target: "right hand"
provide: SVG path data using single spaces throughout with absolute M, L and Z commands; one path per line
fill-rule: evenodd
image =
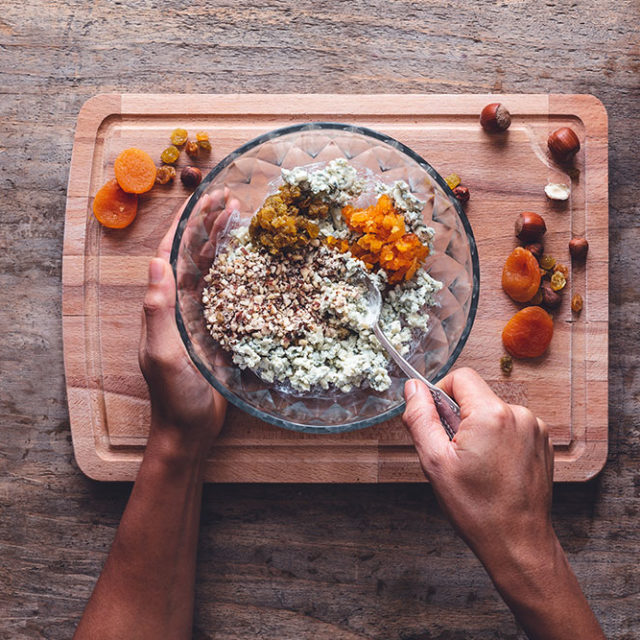
M 424 473 L 432 485 L 439 503 L 458 532 L 485 565 L 498 563 L 537 553 L 545 543 L 553 544 L 555 539 L 550 518 L 553 470 L 553 449 L 546 424 L 525 407 L 507 404 L 494 394 L 484 380 L 472 369 L 458 369 L 446 376 L 438 385 L 459 403 L 462 419 L 457 435 L 450 441 L 441 424 L 431 394 L 423 383 L 410 379 L 405 386 L 406 408 L 403 419 L 413 439 Z

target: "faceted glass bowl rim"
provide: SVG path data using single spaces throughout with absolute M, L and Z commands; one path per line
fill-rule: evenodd
M 183 234 L 189 218 L 197 202 L 217 175 L 232 162 L 248 151 L 268 141 L 294 133 L 318 130 L 337 130 L 369 137 L 384 143 L 409 157 L 428 173 L 443 190 L 455 208 L 468 240 L 472 264 L 472 290 L 470 306 L 466 324 L 451 355 L 431 381 L 436 382 L 446 375 L 458 357 L 467 341 L 475 319 L 479 296 L 479 262 L 477 248 L 471 225 L 461 205 L 445 181 L 435 169 L 418 154 L 398 140 L 369 128 L 350 124 L 323 121 L 292 125 L 272 130 L 249 141 L 228 155 L 211 170 L 191 196 L 177 226 L 172 245 L 170 260 L 177 284 L 177 267 L 179 250 Z M 376 416 L 338 426 L 310 425 L 299 423 L 266 413 L 242 400 L 218 381 L 196 354 L 185 327 L 180 311 L 178 292 L 176 287 L 176 321 L 181 338 L 192 361 L 208 382 L 229 401 L 250 415 L 282 428 L 307 433 L 338 433 L 366 428 L 395 417 L 404 411 L 405 402 Z

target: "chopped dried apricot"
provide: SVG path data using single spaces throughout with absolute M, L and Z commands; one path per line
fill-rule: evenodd
M 502 276 L 502 286 L 505 292 L 513 299 L 519 302 L 526 302 L 532 299 L 539 289 L 541 279 L 540 270 L 536 259 L 531 252 L 521 247 L 516 247 L 508 257 L 504 266 Z
M 109 228 L 118 229 L 124 228 L 133 222 L 137 214 L 138 198 L 136 194 L 124 192 L 116 180 L 114 179 L 108 182 L 99 189 L 94 199 L 93 206 L 93 212 L 98 221 L 104 226 Z
M 429 254 L 429 248 L 423 244 L 415 234 L 407 233 L 403 215 L 397 211 L 391 198 L 384 193 L 373 206 L 363 209 L 357 209 L 349 205 L 343 207 L 342 214 L 350 230 L 364 234 L 350 246 L 351 253 L 365 263 L 370 268 L 382 268 L 387 274 L 389 283 L 393 284 L 411 279 Z
M 520 358 L 532 358 L 540 356 L 547 350 L 553 335 L 553 321 L 550 315 L 539 306 L 528 306 L 516 313 L 506 324 L 502 333 L 502 341 L 505 348 L 512 356 Z
M 155 182 L 157 169 L 153 160 L 147 152 L 136 148 L 128 148 L 121 152 L 117 157 L 114 164 L 115 176 L 121 188 L 128 193 L 141 194 L 150 190 L 153 186 Z

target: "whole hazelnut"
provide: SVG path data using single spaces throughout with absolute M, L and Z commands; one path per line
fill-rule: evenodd
M 464 186 L 460 185 L 454 188 L 453 191 L 454 196 L 461 202 L 467 202 L 470 197 L 470 193 L 468 188 Z
M 554 157 L 561 162 L 565 162 L 571 159 L 580 149 L 580 142 L 578 137 L 574 131 L 568 127 L 561 127 L 550 134 L 547 142 L 549 150 Z
M 533 243 L 539 241 L 546 231 L 546 225 L 544 220 L 539 214 L 532 212 L 523 212 L 517 217 L 515 224 L 515 234 L 522 242 Z
M 546 284 L 541 287 L 542 295 L 542 305 L 549 309 L 554 309 L 558 307 L 562 301 L 562 297 L 557 292 L 553 291 L 549 285 Z
M 528 244 L 523 247 L 528 250 L 537 258 L 542 257 L 544 250 L 543 245 L 538 242 L 534 243 Z
M 200 183 L 202 179 L 202 175 L 200 169 L 196 167 L 190 166 L 185 166 L 182 171 L 180 178 L 185 187 L 192 189 L 195 189 Z
M 482 110 L 480 117 L 480 123 L 484 130 L 490 133 L 495 133 L 505 131 L 511 125 L 511 116 L 508 110 L 500 103 L 492 103 L 485 106 Z
M 585 259 L 589 248 L 589 244 L 586 238 L 580 237 L 575 237 L 570 240 L 569 245 L 569 250 L 571 255 L 573 259 L 577 260 L 581 260 Z

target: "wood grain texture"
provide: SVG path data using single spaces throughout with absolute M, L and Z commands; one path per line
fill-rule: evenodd
M 141 199 L 137 221 L 124 231 L 105 230 L 95 220 L 90 209 L 97 190 L 113 176 L 113 160 L 124 149 L 136 145 L 157 157 L 175 126 L 208 130 L 214 142 L 214 152 L 199 162 L 204 173 L 250 138 L 291 122 L 327 120 L 363 124 L 401 141 L 426 158 L 444 176 L 456 170 L 474 195 L 465 208 L 474 231 L 480 258 L 480 293 L 477 315 L 468 343 L 457 362 L 475 368 L 506 401 L 524 404 L 548 423 L 556 450 L 554 478 L 558 481 L 585 481 L 601 471 L 607 447 L 608 225 L 607 158 L 607 118 L 603 105 L 593 96 L 510 94 L 501 96 L 514 120 L 506 136 L 487 136 L 478 125 L 478 111 L 495 97 L 488 95 L 301 95 L 190 95 L 126 94 L 94 96 L 80 109 L 69 179 L 63 258 L 63 323 L 66 379 L 75 456 L 80 468 L 90 477 L 101 480 L 134 480 L 142 456 L 150 419 L 148 396 L 136 359 L 140 330 L 140 314 L 149 258 L 187 192 L 180 183 L 155 188 Z M 399 419 L 354 433 L 311 436 L 278 429 L 232 409 L 207 468 L 206 479 L 217 482 L 397 482 L 424 480 L 415 452 Z M 538 362 L 518 362 L 512 375 L 506 378 L 499 370 L 501 328 L 518 308 L 501 290 L 499 270 L 514 245 L 513 221 L 515 210 L 542 211 L 548 223 L 545 251 L 571 266 L 567 243 L 574 234 L 590 237 L 589 265 L 573 264 L 562 306 L 555 313 L 555 334 L 550 351 Z M 546 140 L 551 129 L 571 124 L 582 138 L 582 149 L 572 165 L 581 175 L 573 180 L 546 153 Z M 541 189 L 548 182 L 572 183 L 572 196 L 567 203 L 550 202 Z M 569 302 L 574 292 L 581 292 L 587 305 L 583 314 L 572 314 Z M 430 272 L 438 279 L 437 261 Z M 556 402 L 548 403 L 551 388 Z
M 640 509 L 639 331 L 640 299 L 639 223 L 640 177 L 635 136 L 638 126 L 640 51 L 637 38 L 638 4 L 633 0 L 544 3 L 514 0 L 469 3 L 362 0 L 347 3 L 325 0 L 179 3 L 132 0 L 126 3 L 4 0 L 0 17 L 0 282 L 3 302 L 0 308 L 0 639 L 69 639 L 100 571 L 126 501 L 131 485 L 94 483 L 83 476 L 73 460 L 62 359 L 61 276 L 65 202 L 75 123 L 81 106 L 90 96 L 103 92 L 293 93 L 297 92 L 592 93 L 601 99 L 609 111 L 610 217 L 609 453 L 604 471 L 592 482 L 555 486 L 553 520 L 572 564 L 610 640 L 635 640 L 640 634 L 640 539 L 637 526 Z M 427 485 L 262 485 L 206 486 L 201 531 L 195 638 L 459 640 L 463 638 L 515 640 L 524 638 L 481 568 L 445 522 Z

